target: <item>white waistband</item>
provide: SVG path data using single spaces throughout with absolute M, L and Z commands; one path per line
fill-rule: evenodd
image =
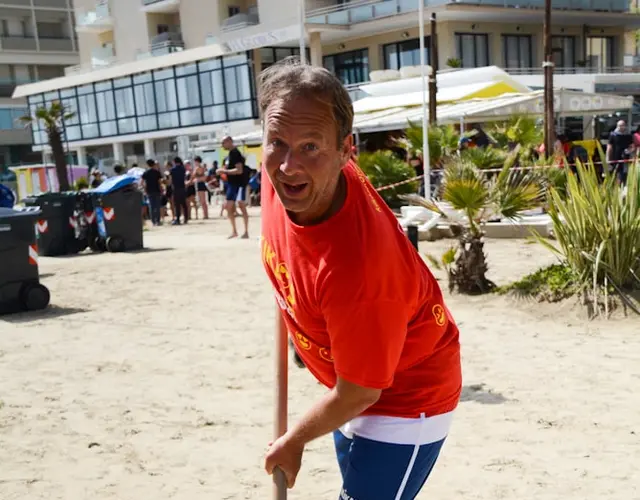
M 444 440 L 448 434 L 453 419 L 454 411 L 430 417 L 408 418 L 381 416 L 370 415 L 357 417 L 341 427 L 340 430 L 347 438 L 352 439 L 354 434 L 369 439 L 392 444 L 415 445 L 424 445 Z

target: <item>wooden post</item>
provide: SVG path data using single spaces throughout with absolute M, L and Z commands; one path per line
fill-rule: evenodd
M 275 336 L 276 356 L 276 363 L 275 407 L 274 430 L 274 440 L 285 434 L 287 430 L 288 410 L 288 335 L 286 326 L 282 317 L 281 311 L 277 307 L 276 314 Z M 274 483 L 273 500 L 287 500 L 287 487 L 285 474 L 277 467 L 273 475 Z
M 438 61 L 438 48 L 437 39 L 436 14 L 432 13 L 430 17 L 430 44 L 431 74 L 429 80 L 429 123 L 433 125 L 437 124 L 437 71 L 439 66 Z
M 545 137 L 544 141 L 545 149 L 545 155 L 548 159 L 553 156 L 553 150 L 555 139 L 554 108 L 553 69 L 553 58 L 551 32 L 551 0 L 545 0 L 544 35 L 544 52 L 545 56 L 543 65 L 544 71 L 544 123 Z

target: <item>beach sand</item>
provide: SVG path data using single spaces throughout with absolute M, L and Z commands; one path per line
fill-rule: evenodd
M 259 217 L 253 211 L 251 240 L 227 241 L 228 225 L 224 220 L 198 221 L 183 228 L 163 227 L 145 232 L 147 251 L 137 253 L 92 255 L 40 259 L 41 274 L 52 295 L 52 307 L 44 313 L 7 316 L 0 319 L 0 500 L 169 499 L 194 500 L 271 499 L 271 482 L 262 469 L 263 455 L 272 432 L 274 298 L 261 267 L 258 237 Z M 460 325 L 463 354 L 464 390 L 453 429 L 431 478 L 419 499 L 640 500 L 640 318 L 587 322 L 574 302 L 556 305 L 521 302 L 502 297 L 447 296 L 449 306 Z M 308 445 L 297 486 L 290 494 L 290 499 L 337 499 L 339 475 L 329 436 Z M 491 278 L 501 285 L 554 260 L 545 249 L 518 241 L 488 241 Z M 290 367 L 290 413 L 293 421 L 324 391 L 306 371 Z M 421 243 L 421 251 L 440 254 L 451 242 Z

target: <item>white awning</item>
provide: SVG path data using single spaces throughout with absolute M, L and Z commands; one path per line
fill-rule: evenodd
M 468 123 L 475 123 L 505 120 L 515 115 L 544 115 L 544 91 L 536 91 L 525 94 L 507 94 L 496 98 L 486 99 L 475 99 L 453 104 L 440 104 L 437 110 L 438 124 L 458 123 L 462 120 Z M 561 89 L 556 89 L 554 93 L 554 112 L 560 116 L 584 116 L 605 114 L 633 107 L 633 98 L 609 94 L 593 94 Z M 407 127 L 409 122 L 420 123 L 422 119 L 422 109 L 418 107 L 408 107 L 383 116 L 376 113 L 360 113 L 355 116 L 354 128 L 362 133 L 380 131 L 399 130 Z
M 485 81 L 465 84 L 449 87 L 439 88 L 437 94 L 437 102 L 443 103 L 468 99 L 475 97 L 492 97 L 502 95 L 506 93 L 517 93 L 518 90 L 503 82 L 493 81 Z M 353 103 L 355 113 L 361 113 L 400 107 L 421 106 L 423 95 L 422 91 L 411 91 L 413 92 L 400 93 L 395 95 L 377 96 L 367 96 Z M 428 92 L 426 96 L 428 103 Z

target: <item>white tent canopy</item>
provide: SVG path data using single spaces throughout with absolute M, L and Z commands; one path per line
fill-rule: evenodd
M 452 104 L 438 105 L 437 114 L 438 124 L 456 124 L 461 122 L 474 123 L 505 120 L 515 115 L 544 115 L 544 91 L 537 91 L 524 94 L 506 94 L 497 98 L 485 99 L 475 99 Z M 554 92 L 554 110 L 557 116 L 586 116 L 604 114 L 632 108 L 633 98 L 607 94 L 594 94 L 556 88 Z M 396 130 L 406 128 L 409 122 L 420 122 L 422 115 L 421 107 L 410 107 L 374 113 L 360 113 L 355 116 L 354 129 L 361 133 Z

